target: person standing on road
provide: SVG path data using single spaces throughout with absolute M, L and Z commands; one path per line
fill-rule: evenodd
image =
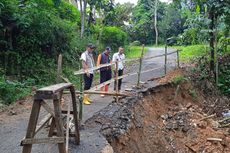
M 105 51 L 103 53 L 99 54 L 97 61 L 97 66 L 101 65 L 102 64 L 107 64 L 111 63 L 110 55 L 111 49 L 110 47 L 106 47 Z M 100 68 L 100 84 L 109 80 L 112 78 L 111 66 L 108 66 Z M 109 84 L 106 85 L 102 87 L 101 86 L 101 91 L 108 92 L 109 86 Z M 102 94 L 101 97 L 104 97 L 104 94 Z
M 125 56 L 124 53 L 124 49 L 123 47 L 119 47 L 118 52 L 116 53 L 114 53 L 112 60 L 112 62 L 118 62 L 118 76 L 122 76 L 123 75 L 124 65 Z M 121 89 L 122 79 L 119 79 L 118 82 L 118 91 L 119 93 Z M 116 90 L 117 83 L 115 80 L 114 85 L 114 90 Z M 116 68 L 115 66 L 114 77 L 116 77 Z
M 84 71 L 85 72 L 83 78 L 84 76 L 84 90 L 89 90 L 91 87 L 93 80 L 93 75 L 94 77 L 93 72 L 94 74 L 93 70 L 91 70 L 95 65 L 94 61 L 93 54 L 92 54 L 95 48 L 95 46 L 93 44 L 89 43 L 86 47 L 86 51 L 81 54 L 81 58 L 80 58 L 82 62 L 82 66 Z M 88 94 L 84 94 L 83 99 L 83 103 L 87 105 L 90 105 L 92 101 L 89 96 Z

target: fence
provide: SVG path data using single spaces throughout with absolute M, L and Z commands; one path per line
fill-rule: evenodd
M 141 55 L 139 58 L 129 59 L 123 60 L 126 62 L 135 62 L 139 61 L 139 67 L 138 72 L 130 73 L 125 74 L 121 76 L 117 76 L 117 75 L 113 78 L 112 79 L 105 82 L 97 85 L 93 87 L 89 90 L 83 91 L 82 84 L 82 75 L 86 73 L 85 72 L 83 69 L 77 70 L 79 71 L 74 72 L 74 75 L 81 75 L 80 86 L 80 91 L 76 91 L 76 93 L 81 95 L 84 94 L 102 94 L 116 97 L 116 101 L 118 101 L 118 96 L 130 96 L 129 94 L 119 93 L 118 91 L 118 87 L 116 87 L 116 91 L 114 92 L 109 92 L 95 91 L 106 85 L 114 82 L 114 81 L 118 82 L 119 79 L 122 79 L 128 77 L 128 76 L 137 75 L 137 81 L 136 86 L 138 87 L 140 86 L 140 82 L 141 74 L 157 70 L 163 68 L 164 68 L 164 72 L 165 76 L 167 72 L 168 55 L 175 54 L 176 52 L 177 56 L 177 66 L 179 69 L 179 63 L 180 65 L 179 58 L 179 52 L 178 50 L 168 53 L 168 49 L 166 44 L 165 48 L 165 52 L 164 54 L 148 57 L 143 57 L 144 45 L 142 45 Z M 157 58 L 159 57 L 165 57 L 164 60 L 164 65 L 156 68 L 150 69 L 144 71 L 142 70 L 142 66 L 143 60 L 147 60 Z M 117 61 L 115 62 L 114 62 L 106 64 L 102 64 L 98 66 L 96 66 L 88 70 L 92 70 L 94 71 L 104 67 L 118 65 L 118 61 Z M 80 104 L 79 117 L 81 121 L 83 113 L 82 111 L 83 109 L 83 105 L 82 96 L 80 96 L 79 101 L 80 99 Z M 58 75 L 60 75 L 60 62 L 58 62 Z M 118 70 L 116 69 L 115 68 L 116 74 L 118 74 Z M 68 81 L 68 79 L 61 77 L 66 81 Z M 59 57 L 59 61 L 61 61 L 60 55 Z M 61 78 L 59 77 L 57 76 L 57 78 Z

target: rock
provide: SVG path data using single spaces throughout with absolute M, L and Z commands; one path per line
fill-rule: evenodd
M 17 115 L 17 112 L 16 112 L 12 110 L 10 110 L 9 113 L 9 115 L 14 116 L 12 115 Z
M 198 123 L 197 126 L 202 129 L 206 129 L 207 125 L 207 122 L 203 121 L 202 121 Z
M 187 109 L 191 108 L 193 105 L 190 103 L 189 102 L 186 106 Z

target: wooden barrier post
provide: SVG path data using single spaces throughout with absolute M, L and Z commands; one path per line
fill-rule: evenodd
M 58 61 L 57 74 L 56 83 L 60 83 L 61 79 L 62 67 L 62 56 L 60 53 L 58 57 Z
M 143 54 L 145 45 L 143 43 L 142 47 L 141 56 L 140 55 L 139 66 L 138 76 L 137 83 L 137 87 L 141 86 L 140 85 L 140 81 L 141 73 L 142 66 Z
M 115 82 L 116 88 L 115 86 L 116 90 L 116 94 L 118 94 L 118 61 L 116 61 L 116 67 L 115 72 L 116 70 L 116 74 L 115 78 L 116 76 L 115 80 L 116 84 Z M 118 102 L 118 95 L 116 95 L 116 102 Z
M 83 82 L 83 79 L 82 78 L 84 74 L 80 74 L 79 77 L 80 75 L 79 83 L 80 87 L 80 91 L 81 93 L 79 99 L 79 120 L 82 121 L 83 115 L 83 95 L 84 97 L 83 88 L 83 84 L 82 86 Z M 80 61 L 79 67 L 80 67 L 81 63 Z
M 180 64 L 179 59 L 179 50 L 177 50 L 177 67 L 180 68 L 179 62 Z
M 166 41 L 165 52 L 165 65 L 164 66 L 165 70 L 164 71 L 166 76 L 167 70 L 167 43 Z

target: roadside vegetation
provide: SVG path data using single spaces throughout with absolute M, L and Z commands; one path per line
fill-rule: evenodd
M 219 79 L 217 84 L 222 93 L 230 95 L 230 68 L 229 64 L 230 42 L 230 1 L 218 2 L 214 0 L 196 1 L 174 1 L 171 3 L 165 3 L 160 1 L 138 0 L 136 7 L 131 3 L 120 4 L 113 1 L 103 0 L 98 1 L 92 0 L 87 1 L 83 0 L 81 1 L 83 5 L 79 5 L 80 1 L 68 0 L 70 1 L 58 0 L 32 0 L 28 1 L 8 0 L 4 0 L 0 2 L 0 103 L 8 105 L 30 93 L 32 89 L 56 83 L 57 61 L 59 54 L 63 55 L 62 76 L 68 79 L 79 88 L 79 76 L 74 76 L 73 72 L 81 68 L 79 58 L 81 52 L 85 50 L 85 45 L 90 42 L 96 44 L 95 57 L 109 45 L 112 49 L 112 54 L 117 51 L 119 46 L 124 46 L 127 59 L 140 57 L 142 48 L 142 44 L 160 46 L 167 44 L 181 50 L 180 57 L 184 62 L 192 59 L 199 62 L 197 69 L 203 72 L 208 72 L 201 78 L 206 79 L 210 76 L 215 83 L 217 74 Z M 219 64 L 218 74 L 216 73 L 216 64 Z M 216 60 L 216 55 L 218 55 L 218 60 Z M 146 52 L 148 47 L 143 51 Z

